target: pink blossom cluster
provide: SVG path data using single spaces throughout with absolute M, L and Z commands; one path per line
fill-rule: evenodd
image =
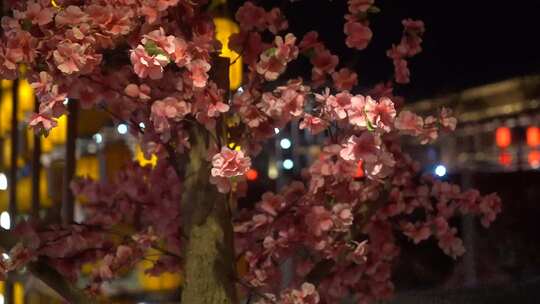
M 299 289 L 288 289 L 283 291 L 278 300 L 274 294 L 266 294 L 265 297 L 256 302 L 256 304 L 271 304 L 275 303 L 286 304 L 318 304 L 320 299 L 314 285 L 309 283 L 303 283 Z
M 346 41 L 346 45 L 350 48 L 361 50 L 365 49 L 371 41 L 373 34 L 369 26 L 368 14 L 373 12 L 377 12 L 379 10 L 373 5 L 375 0 L 348 0 L 348 8 L 349 14 L 345 15 L 346 22 L 344 26 L 344 31 L 347 36 Z
M 397 45 L 393 45 L 391 49 L 387 51 L 387 56 L 392 59 L 394 66 L 395 82 L 402 84 L 410 83 L 410 72 L 408 66 L 407 58 L 413 57 L 422 51 L 421 45 L 422 41 L 422 36 L 425 32 L 424 23 L 417 20 L 407 19 L 402 22 L 404 28 L 403 35 L 399 44 Z
M 227 193 L 231 191 L 231 178 L 244 175 L 249 169 L 251 165 L 251 158 L 244 156 L 244 152 L 232 150 L 227 147 L 223 147 L 221 151 L 212 157 L 212 165 L 210 181 L 217 185 L 219 191 L 223 193 Z
M 463 255 L 464 249 L 456 228 L 450 225 L 452 217 L 467 213 L 477 215 L 486 228 L 502 209 L 497 195 L 482 196 L 475 190 L 462 191 L 457 186 L 420 176 L 418 165 L 400 149 L 399 141 L 402 135 L 413 136 L 423 144 L 435 140 L 440 132 L 454 130 L 457 121 L 446 108 L 436 115 L 425 117 L 401 109 L 402 99 L 393 95 L 392 83 L 381 84 L 357 94 L 358 74 L 351 69 L 339 66 L 339 58 L 320 41 L 317 32 L 308 32 L 298 44 L 294 33 L 286 33 L 289 22 L 278 8 L 267 10 L 248 1 L 243 4 L 235 16 L 242 30 L 230 37 L 229 47 L 242 55 L 246 74 L 241 88 L 229 98 L 226 90 L 211 73 L 219 47 L 211 17 L 205 10 L 206 0 L 120 0 L 58 1 L 63 7 L 53 6 L 49 0 L 33 1 L 13 1 L 13 16 L 2 18 L 3 33 L 0 39 L 0 74 L 3 78 L 28 77 L 40 103 L 39 111 L 31 117 L 29 125 L 46 133 L 57 124 L 55 119 L 66 112 L 65 98 L 75 99 L 83 107 L 105 109 L 114 119 L 126 122 L 146 155 L 156 154 L 159 160 L 155 167 L 129 163 L 116 179 L 107 183 L 84 180 L 74 182 L 73 189 L 84 209 L 85 219 L 68 225 L 48 225 L 32 222 L 21 223 L 17 229 L 22 241 L 9 252 L 9 259 L 0 258 L 0 276 L 35 260 L 44 260 L 68 278 L 79 277 L 82 264 L 91 262 L 96 266 L 90 276 L 90 290 L 97 292 L 101 283 L 118 277 L 153 250 L 162 253 L 149 272 L 181 271 L 184 251 L 180 210 L 185 176 L 177 174 L 190 160 L 188 151 L 203 144 L 201 159 L 208 162 L 208 180 L 233 200 L 245 192 L 247 185 L 243 177 L 267 140 L 275 136 L 274 129 L 286 127 L 292 122 L 299 123 L 299 128 L 325 138 L 318 156 L 302 173 L 302 180 L 291 182 L 276 193 L 266 192 L 253 207 L 232 212 L 237 259 L 247 262 L 248 272 L 241 278 L 248 290 L 257 290 L 259 303 L 338 303 L 345 298 L 353 298 L 360 304 L 391 297 L 392 292 L 391 269 L 400 251 L 395 237 L 401 233 L 416 243 L 433 237 L 445 253 L 453 257 Z M 359 50 L 367 48 L 373 34 L 369 26 L 369 15 L 378 12 L 373 0 L 349 0 L 344 30 L 348 47 Z M 424 27 L 420 21 L 405 20 L 402 41 L 387 53 L 394 62 L 396 83 L 408 82 L 409 72 L 406 59 L 420 52 Z M 301 78 L 281 79 L 288 67 L 300 54 L 308 58 L 312 66 L 310 82 Z M 293 279 L 285 289 L 282 285 L 283 263 L 293 264 Z M 422 213 L 423 217 L 412 220 L 412 213 Z M 19 65 L 27 67 L 22 75 Z
M 182 192 L 179 181 L 173 170 L 166 162 L 160 161 L 154 169 L 131 164 L 111 183 L 100 183 L 85 179 L 80 180 L 73 184 L 73 191 L 84 202 L 82 206 L 86 215 L 82 222 L 68 225 L 52 225 L 44 226 L 36 222 L 24 222 L 17 225 L 16 230 L 22 241 L 9 252 L 9 260 L 0 262 L 1 266 L 11 270 L 19 268 L 30 261 L 47 258 L 48 264 L 73 281 L 81 275 L 81 267 L 86 263 L 96 264 L 92 273 L 89 288 L 93 291 L 99 291 L 100 283 L 117 277 L 149 254 L 149 249 L 153 248 L 164 253 L 147 272 L 157 274 L 167 271 L 179 270 L 181 264 L 179 258 L 181 250 L 181 227 L 179 202 Z M 126 231 L 121 228 L 128 224 L 131 231 Z
M 294 183 L 286 187 L 278 194 L 266 193 L 253 210 L 241 212 L 235 224 L 237 254 L 245 259 L 249 267 L 246 278 L 252 286 L 270 293 L 278 288 L 283 269 L 281 264 L 292 258 L 294 273 L 293 283 L 298 285 L 305 281 L 316 282 L 322 303 L 339 303 L 345 297 L 351 297 L 362 303 L 389 298 L 392 294 L 391 265 L 399 255 L 399 248 L 395 236 L 401 233 L 417 243 L 433 237 L 445 253 L 455 258 L 464 253 L 463 243 L 457 234 L 457 229 L 450 224 L 451 219 L 462 214 L 474 214 L 480 216 L 486 228 L 501 210 L 501 201 L 496 195 L 480 196 L 478 192 L 473 190 L 462 192 L 458 186 L 439 181 L 427 176 L 418 178 L 419 166 L 408 156 L 400 151 L 398 144 L 394 143 L 388 147 L 396 161 L 392 175 L 382 183 L 375 180 L 355 178 L 351 166 L 345 165 L 343 160 L 331 156 L 337 153 L 327 149 L 319 160 L 309 167 L 308 189 L 301 183 Z M 426 214 L 423 220 L 413 220 L 409 217 L 413 212 Z

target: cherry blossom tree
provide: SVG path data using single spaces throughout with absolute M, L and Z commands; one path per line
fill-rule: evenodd
M 466 251 L 450 219 L 463 214 L 477 215 L 486 228 L 501 210 L 501 202 L 495 194 L 484 196 L 422 174 L 417 162 L 401 150 L 401 137 L 416 137 L 423 145 L 436 139 L 440 132 L 452 131 L 457 124 L 448 108 L 425 118 L 401 109 L 402 99 L 392 94 L 393 85 L 409 83 L 408 59 L 420 53 L 424 26 L 421 20 L 402 20 L 403 36 L 386 53 L 396 69 L 393 81 L 360 91 L 356 72 L 344 66 L 313 30 L 300 38 L 287 31 L 289 22 L 279 8 L 268 10 L 248 1 L 234 15 L 242 31 L 230 37 L 229 47 L 242 55 L 246 75 L 240 91 L 230 93 L 223 71 L 230 62 L 219 57 L 220 47 L 206 0 L 33 0 L 11 1 L 12 15 L 1 18 L 0 74 L 4 78 L 29 78 L 40 102 L 39 111 L 29 119 L 29 127 L 46 136 L 58 117 L 67 113 L 65 97 L 75 100 L 81 107 L 103 109 L 116 120 L 127 123 L 146 155 L 157 155 L 159 162 L 154 166 L 129 162 L 113 181 L 75 180 L 71 189 L 84 204 L 84 220 L 54 225 L 33 220 L 19 223 L 15 230 L 16 242 L 4 246 L 10 258 L 0 260 L 1 275 L 26 267 L 72 303 L 92 303 L 102 283 L 118 278 L 147 255 L 150 249 L 162 253 L 148 273 L 180 272 L 185 279 L 181 303 L 237 303 L 246 297 L 257 303 L 337 303 L 346 298 L 365 304 L 392 296 L 391 266 L 399 256 L 398 233 L 417 243 L 434 238 L 444 253 L 456 259 Z M 236 202 L 246 191 L 245 174 L 264 143 L 275 136 L 274 130 L 294 121 L 299 122 L 299 128 L 313 134 L 324 134 L 325 141 L 316 160 L 303 170 L 302 177 L 275 192 L 267 192 L 250 208 L 238 209 Z M 346 47 L 360 51 L 368 47 L 373 36 L 369 18 L 380 11 L 371 0 L 349 0 L 343 26 Z M 311 79 L 283 78 L 289 64 L 304 56 L 312 65 Z M 81 278 L 81 265 L 92 262 L 95 266 L 85 291 L 77 291 L 72 284 Z M 283 281 L 284 262 L 291 261 L 292 280 Z M 238 263 L 244 263 L 245 271 L 237 272 Z M 360 165 L 365 177 L 356 177 Z M 18 67 L 26 66 L 24 76 Z

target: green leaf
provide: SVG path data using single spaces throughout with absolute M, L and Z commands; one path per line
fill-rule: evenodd
M 368 13 L 375 14 L 377 14 L 381 12 L 381 9 L 374 5 L 373 5 L 368 9 Z
M 367 129 L 370 131 L 374 131 L 375 129 L 375 128 L 370 121 L 366 119 L 367 125 Z
M 145 43 L 144 47 L 145 51 L 150 55 L 152 56 L 156 56 L 160 55 L 165 56 L 168 58 L 167 54 L 159 47 L 158 47 L 154 41 L 150 40 L 149 40 Z
M 272 48 L 268 49 L 265 51 L 264 52 L 266 56 L 274 56 L 277 50 L 276 48 Z
M 21 28 L 26 31 L 29 31 L 30 30 L 32 26 L 32 22 L 28 19 L 24 19 L 20 21 L 21 25 Z

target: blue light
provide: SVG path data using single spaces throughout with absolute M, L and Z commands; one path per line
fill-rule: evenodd
M 294 166 L 294 162 L 290 159 L 285 159 L 282 164 L 282 165 L 284 169 L 289 170 L 293 168 Z
M 103 140 L 103 136 L 99 133 L 96 133 L 93 137 L 96 143 L 100 144 Z
M 436 175 L 440 177 L 444 177 L 447 173 L 447 171 L 446 167 L 442 165 L 438 165 L 438 167 L 437 165 L 434 171 Z
M 120 124 L 117 126 L 117 130 L 119 134 L 123 134 L 122 135 L 127 133 L 128 131 L 128 126 L 125 124 Z
M 281 138 L 280 145 L 282 149 L 288 149 L 290 148 L 292 144 L 290 140 L 287 138 L 283 138 L 282 140 Z

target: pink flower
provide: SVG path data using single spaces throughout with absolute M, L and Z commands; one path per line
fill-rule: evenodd
M 153 41 L 156 45 L 156 46 L 169 55 L 173 54 L 175 50 L 175 42 L 174 44 L 176 38 L 172 35 L 166 36 L 164 30 L 161 26 L 159 29 L 152 31 L 147 34 L 143 35 L 143 39 L 141 41 L 141 45 L 146 45 L 149 41 Z
M 363 132 L 359 137 L 354 135 L 350 137 L 347 141 L 343 146 L 340 152 L 340 156 L 345 160 L 354 161 L 362 160 L 365 162 L 369 162 L 373 163 L 377 161 L 377 160 L 381 144 L 381 139 L 369 132 Z
M 415 244 L 417 244 L 424 240 L 427 240 L 431 235 L 431 231 L 429 227 L 425 225 L 415 225 L 409 222 L 407 223 L 402 223 L 401 228 L 406 236 L 412 239 Z
M 40 26 L 43 26 L 53 21 L 52 20 L 54 15 L 54 11 L 50 8 L 46 7 L 43 7 L 39 4 L 35 2 L 30 2 L 27 4 L 27 8 L 23 15 L 17 19 L 26 19 L 31 20 L 32 24 L 36 24 Z
M 236 11 L 235 19 L 240 23 L 240 27 L 244 30 L 249 31 L 253 29 L 262 30 L 266 27 L 266 13 L 264 9 L 260 7 L 255 5 L 251 2 L 247 1 Z
M 271 11 L 266 14 L 266 23 L 267 21 L 269 31 L 275 34 L 288 28 L 288 23 L 284 16 L 279 8 L 273 8 Z
M 404 111 L 400 112 L 394 123 L 395 128 L 409 135 L 416 136 L 422 133 L 424 123 L 422 117 L 419 116 L 409 111 Z
M 280 303 L 287 304 L 315 304 L 319 303 L 320 299 L 318 292 L 316 290 L 314 285 L 306 282 L 302 284 L 301 289 L 294 289 L 281 295 L 281 299 Z
M 271 81 L 276 80 L 279 76 L 281 74 L 285 71 L 286 67 L 286 63 L 280 60 L 276 56 L 272 56 L 268 50 L 260 54 L 260 60 L 257 64 L 256 69 L 257 73 L 262 74 L 267 81 Z
M 139 86 L 135 84 L 128 84 L 124 90 L 124 93 L 129 96 L 133 98 L 137 98 L 141 100 L 146 101 L 150 99 L 151 97 L 150 92 L 151 94 L 151 89 L 148 85 L 144 84 L 142 84 Z
M 251 165 L 251 160 L 248 156 L 247 158 L 242 151 L 236 151 L 232 150 L 227 147 L 222 147 L 221 152 L 216 154 L 212 158 L 212 167 L 211 172 L 212 176 L 217 177 L 230 177 L 244 175 L 249 169 Z
M 172 119 L 178 121 L 182 119 L 191 112 L 191 104 L 179 100 L 173 97 L 168 97 L 163 100 L 158 100 L 153 103 L 151 109 L 151 113 L 150 118 L 153 122 L 155 130 L 160 133 L 164 133 L 169 131 L 170 125 L 168 119 Z
M 315 236 L 320 237 L 324 232 L 328 231 L 333 227 L 333 223 L 332 216 L 331 212 L 322 206 L 313 206 L 305 217 L 305 222 L 307 226 L 308 226 Z
M 184 39 L 180 38 L 175 38 L 173 42 L 174 46 L 174 51 L 170 54 L 172 55 L 172 59 L 176 64 L 177 66 L 182 67 L 188 64 L 191 60 L 191 56 L 188 52 L 188 45 L 186 41 Z
M 130 57 L 133 67 L 135 74 L 141 78 L 149 77 L 151 79 L 161 79 L 163 76 L 164 65 L 165 66 L 169 63 L 169 59 L 166 56 L 159 54 L 155 56 L 150 56 L 141 44 L 136 49 L 132 50 Z
M 39 79 L 37 82 L 33 82 L 30 84 L 34 90 L 35 94 L 39 96 L 40 96 L 48 92 L 52 89 L 53 80 L 52 76 L 48 73 L 42 70 L 39 74 Z
M 350 91 L 353 87 L 357 85 L 358 81 L 358 78 L 356 73 L 347 68 L 343 68 L 338 71 L 333 73 L 332 72 L 332 77 L 334 84 L 335 88 L 339 90 L 348 90 Z
M 480 212 L 483 214 L 481 221 L 482 225 L 487 228 L 496 218 L 497 214 L 501 212 L 502 205 L 501 200 L 499 196 L 495 194 L 491 194 L 484 197 L 480 200 L 479 207 Z
M 208 76 L 207 72 L 209 71 L 211 67 L 209 63 L 203 60 L 199 59 L 192 61 L 187 65 L 187 69 L 190 71 L 191 75 L 191 79 L 193 82 L 193 86 L 198 88 L 202 88 L 205 87 L 209 76 Z
M 350 124 L 355 125 L 362 128 L 367 128 L 368 124 L 366 115 L 365 110 L 366 104 L 369 102 L 374 102 L 369 96 L 365 97 L 361 95 L 356 95 L 351 98 L 351 106 L 347 113 Z
M 332 55 L 327 49 L 319 48 L 315 48 L 315 54 L 311 58 L 311 63 L 313 64 L 314 68 L 321 72 L 329 73 L 333 72 L 339 61 L 338 57 L 336 55 Z
M 300 124 L 299 127 L 301 129 L 306 129 L 310 131 L 314 135 L 319 133 L 325 130 L 328 126 L 327 122 L 318 117 L 314 116 L 310 114 L 304 114 L 303 119 Z
M 349 21 L 344 25 L 344 31 L 347 36 L 346 41 L 346 45 L 350 48 L 355 48 L 359 50 L 365 49 L 371 40 L 373 33 L 369 27 L 361 23 L 357 22 Z
M 462 240 L 456 236 L 457 231 L 455 228 L 451 228 L 444 233 L 436 236 L 439 240 L 438 245 L 442 249 L 444 253 L 450 256 L 455 259 L 459 256 L 464 255 L 465 251 Z
M 448 108 L 443 107 L 440 112 L 439 117 L 439 121 L 441 126 L 445 129 L 451 131 L 455 130 L 457 124 L 457 120 L 456 118 L 452 116 L 452 110 Z
M 296 37 L 292 33 L 288 33 L 283 39 L 281 36 L 276 36 L 274 42 L 276 48 L 275 55 L 276 57 L 285 62 L 289 62 L 297 58 L 298 54 L 298 47 L 295 45 L 296 41 Z
M 60 26 L 65 25 L 74 26 L 87 21 L 87 15 L 83 12 L 79 6 L 70 5 L 66 8 L 62 10 L 56 15 L 55 19 L 56 25 Z
M 334 217 L 334 222 L 339 230 L 344 231 L 346 231 L 353 223 L 354 218 L 351 207 L 350 205 L 342 203 L 337 203 L 339 204 L 335 204 L 332 208 L 332 210 Z
M 257 204 L 257 207 L 264 211 L 265 212 L 275 217 L 279 214 L 277 213 L 286 206 L 286 203 L 284 197 L 270 192 L 267 192 L 263 194 L 261 198 L 261 202 Z
M 339 119 L 343 119 L 347 117 L 347 111 L 351 108 L 352 102 L 352 95 L 345 91 L 338 94 L 334 96 L 329 96 L 327 100 L 327 105 L 332 111 Z
M 425 30 L 424 22 L 420 20 L 404 19 L 403 21 L 402 19 L 402 24 L 406 33 L 410 35 L 415 35 L 419 36 L 423 34 Z
M 395 78 L 396 82 L 401 84 L 405 84 L 410 82 L 410 72 L 408 68 L 408 63 L 406 60 L 402 59 L 398 59 L 393 61 L 395 70 Z
M 375 0 L 348 0 L 348 9 L 351 14 L 358 15 L 358 14 L 367 12 L 369 8 L 373 5 L 374 1 Z
M 156 4 L 157 9 L 160 11 L 164 11 L 168 9 L 170 7 L 176 6 L 178 4 L 179 0 L 157 0 L 155 4 Z
M 251 65 L 255 63 L 261 54 L 268 46 L 262 42 L 261 35 L 257 32 L 239 32 L 241 33 L 232 34 L 229 39 L 229 48 L 239 53 L 244 53 L 243 58 L 247 65 Z
M 31 128 L 34 128 L 34 131 L 39 134 L 41 133 L 48 134 L 51 129 L 55 127 L 58 123 L 52 118 L 48 116 L 34 113 L 30 118 L 30 122 L 28 123 Z
M 323 45 L 318 40 L 318 33 L 315 31 L 311 31 L 307 33 L 306 33 L 301 41 L 298 46 L 299 47 L 301 52 L 304 52 L 310 49 L 320 47 Z
M 85 54 L 86 46 L 76 43 L 65 42 L 58 45 L 56 50 L 53 53 L 54 60 L 56 65 L 59 70 L 66 74 L 70 74 L 81 71 L 82 67 L 86 64 L 86 58 Z
M 369 121 L 372 127 L 381 129 L 387 132 L 390 132 L 394 120 L 396 116 L 396 111 L 393 102 L 388 98 L 384 97 L 380 99 L 378 103 L 374 102 L 369 96 L 366 99 L 365 111 L 367 120 Z

